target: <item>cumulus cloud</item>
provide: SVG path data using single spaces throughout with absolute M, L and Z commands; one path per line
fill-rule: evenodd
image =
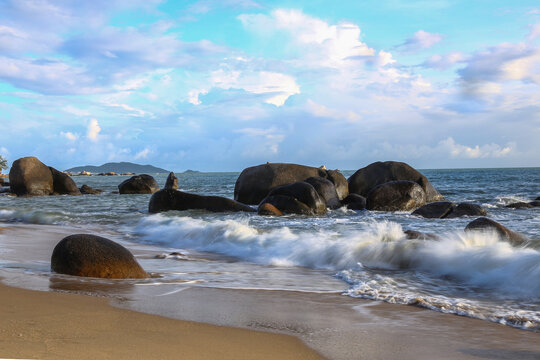
M 432 56 L 421 65 L 425 67 L 436 69 L 441 71 L 446 70 L 460 63 L 464 58 L 463 53 L 459 52 L 453 52 L 443 55 L 439 55 L 437 54 Z
M 415 52 L 426 49 L 430 48 L 441 41 L 443 39 L 442 35 L 435 33 L 429 33 L 422 30 L 418 30 L 412 37 L 405 40 L 405 42 L 398 46 L 402 51 L 411 52 Z
M 486 158 L 497 158 L 507 156 L 514 150 L 515 144 L 510 144 L 504 147 L 493 143 L 492 144 L 476 145 L 472 147 L 456 143 L 452 136 L 439 143 L 439 147 L 447 151 L 450 156 L 454 158 L 467 158 L 471 159 Z
M 68 131 L 69 132 L 63 132 L 59 133 L 62 134 L 60 135 L 71 141 L 73 141 L 77 140 L 79 136 L 78 135 Z
M 151 152 L 150 149 L 146 148 L 135 154 L 134 158 L 135 160 L 144 159 L 148 158 L 148 156 L 150 153 Z
M 100 127 L 97 119 L 91 119 L 88 125 L 87 132 L 87 138 L 93 141 L 97 141 L 99 133 L 100 133 L 101 129 Z

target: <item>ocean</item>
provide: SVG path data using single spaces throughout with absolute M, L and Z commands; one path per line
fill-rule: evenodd
M 129 176 L 81 176 L 73 178 L 79 187 L 84 184 L 105 190 L 104 194 L 97 195 L 20 198 L 0 195 L 0 227 L 15 224 L 52 225 L 75 232 L 94 233 L 122 243 L 135 252 L 138 260 L 153 278 L 128 281 L 135 287 L 165 294 L 181 291 L 188 287 L 276 290 L 317 294 L 334 293 L 355 298 L 418 306 L 436 311 L 481 319 L 531 331 L 540 331 L 540 208 L 514 209 L 504 207 L 513 202 L 534 200 L 540 193 L 540 168 L 517 168 L 513 169 L 470 169 L 420 170 L 448 201 L 473 202 L 486 208 L 490 218 L 515 231 L 525 235 L 530 239 L 524 246 L 513 246 L 490 233 L 464 233 L 464 227 L 475 218 L 425 219 L 403 212 L 354 211 L 342 208 L 317 217 L 290 215 L 282 217 L 265 217 L 252 213 L 211 213 L 198 210 L 149 214 L 147 210 L 150 195 L 118 195 L 116 186 Z M 8 250 L 0 244 L 0 271 L 20 284 L 31 278 L 37 284 L 70 277 L 50 273 L 50 262 L 32 258 L 31 251 L 26 259 L 15 260 L 4 256 Z M 239 173 L 178 173 L 180 191 L 233 198 L 234 185 Z M 404 233 L 408 229 L 439 235 L 440 240 L 408 240 Z M 168 174 L 151 174 L 162 187 Z M 111 282 L 107 280 L 89 279 L 97 284 Z M 348 178 L 355 171 L 343 171 Z

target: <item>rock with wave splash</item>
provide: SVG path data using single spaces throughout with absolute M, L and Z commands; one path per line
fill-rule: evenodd
M 297 182 L 295 183 L 281 186 L 271 190 L 267 197 L 263 199 L 259 205 L 259 209 L 266 204 L 270 204 L 285 214 L 296 214 L 313 216 L 314 215 L 324 215 L 327 211 L 326 203 L 311 184 L 306 182 Z M 259 214 L 263 214 L 263 211 L 259 210 Z
M 300 182 L 312 177 L 321 177 L 329 180 L 334 184 L 339 200 L 341 200 L 349 194 L 347 181 L 343 175 L 337 170 L 328 170 L 324 167 L 318 168 L 295 164 L 279 163 L 268 163 L 247 168 L 242 171 L 236 182 L 234 192 L 234 199 L 243 203 L 253 205 L 259 204 L 269 193 L 273 189 L 279 186 Z
M 387 161 L 385 162 L 376 162 L 356 171 L 348 180 L 349 192 L 358 194 L 366 197 L 372 189 L 379 185 L 389 182 L 402 180 L 415 182 L 420 186 L 425 193 L 427 203 L 444 200 L 444 198 L 433 186 L 426 177 L 406 163 L 393 161 Z
M 74 234 L 66 237 L 59 242 L 54 249 L 51 258 L 51 270 L 57 273 L 85 277 L 108 278 L 149 278 L 148 274 L 141 267 L 130 252 L 122 246 L 108 239 L 99 236 L 87 234 Z
M 455 218 L 465 216 L 484 216 L 488 214 L 485 209 L 478 205 L 469 203 L 462 203 L 458 204 L 445 201 L 440 201 L 427 204 L 415 210 L 412 214 L 413 215 L 421 216 L 425 218 L 438 218 L 442 219 L 447 218 Z
M 171 189 L 165 189 L 157 191 L 153 194 L 150 200 L 148 209 L 149 213 L 156 213 L 174 210 L 178 210 L 178 211 L 199 209 L 214 212 L 238 212 L 242 211 L 247 212 L 255 212 L 255 210 L 251 207 L 234 200 L 217 196 L 206 196 L 188 193 Z
M 521 202 L 515 202 L 517 203 L 512 203 L 505 206 L 507 208 L 521 209 L 526 208 L 532 208 L 535 206 L 531 203 Z
M 496 233 L 503 239 L 510 242 L 514 245 L 522 245 L 528 241 L 527 237 L 521 234 L 512 231 L 497 222 L 490 219 L 483 217 L 475 219 L 466 226 L 465 231 L 491 231 Z

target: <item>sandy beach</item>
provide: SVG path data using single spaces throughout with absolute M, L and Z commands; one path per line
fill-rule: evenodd
M 154 286 L 134 286 L 130 282 L 92 283 L 75 277 L 49 276 L 45 278 L 22 273 L 16 269 L 0 272 L 6 284 L 48 291 L 29 291 L 1 285 L 0 290 L 1 328 L 0 357 L 37 358 L 115 358 L 252 359 L 317 359 L 325 357 L 332 359 L 536 359 L 540 357 L 539 334 L 485 321 L 436 312 L 415 307 L 355 299 L 337 294 L 317 294 L 297 292 L 226 289 L 190 286 L 164 295 L 155 293 Z M 55 243 L 64 235 L 75 230 L 64 227 L 35 225 L 13 225 L 0 232 L 4 261 L 22 261 L 24 254 L 46 266 Z M 144 252 L 134 245 L 130 250 L 136 254 Z M 80 294 L 98 295 L 93 297 Z

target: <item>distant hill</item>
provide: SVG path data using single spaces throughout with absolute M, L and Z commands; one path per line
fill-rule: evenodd
M 93 166 L 91 165 L 74 167 L 66 170 L 66 171 L 74 173 L 83 171 L 87 171 L 93 173 L 108 173 L 106 172 L 125 173 L 130 172 L 138 174 L 151 173 L 168 173 L 169 171 L 164 169 L 155 167 L 151 165 L 143 165 L 127 162 L 113 162 L 111 163 L 107 163 L 100 166 Z

